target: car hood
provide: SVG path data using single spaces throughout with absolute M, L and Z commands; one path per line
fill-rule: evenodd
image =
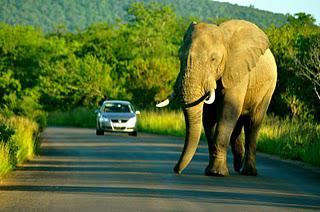
M 109 118 L 110 119 L 127 119 L 132 118 L 136 116 L 135 113 L 115 113 L 105 112 L 100 113 L 105 117 Z

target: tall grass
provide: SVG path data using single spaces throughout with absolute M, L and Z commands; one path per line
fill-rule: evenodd
M 265 120 L 264 124 L 261 129 L 257 147 L 258 150 L 264 152 L 279 155 L 284 158 L 296 160 L 300 160 L 314 165 L 320 166 L 320 125 L 315 123 L 310 122 L 306 122 L 288 118 L 284 119 L 280 119 L 276 117 L 270 117 Z
M 25 160 L 32 157 L 37 153 L 38 147 L 37 139 L 39 130 L 38 124 L 35 122 L 23 117 L 18 117 L 14 116 L 9 118 L 0 117 L 0 123 L 5 125 L 9 128 L 14 132 L 6 141 L 0 140 L 0 176 L 2 176 L 6 173 L 15 168 L 17 164 L 21 163 Z
M 11 158 L 13 157 L 11 153 L 10 155 L 10 146 L 8 145 L 6 145 L 2 142 L 0 142 L 0 177 L 2 176 L 11 170 L 15 167 L 15 164 L 10 161 L 12 160 Z
M 301 121 L 287 118 L 283 119 L 271 116 L 267 116 L 261 128 L 257 144 L 257 150 L 263 152 L 277 155 L 284 158 L 303 161 L 315 165 L 320 166 L 320 125 L 315 123 Z M 181 111 L 174 111 L 161 110 L 157 111 L 142 111 L 138 118 L 138 131 L 168 135 L 181 136 L 185 136 L 185 127 L 184 118 Z M 95 128 L 95 118 L 96 114 L 91 110 L 80 108 L 69 112 L 57 112 L 49 114 L 48 121 L 49 125 L 62 126 L 71 126 Z M 201 138 L 204 138 L 203 133 Z
M 139 117 L 138 118 L 138 129 L 142 131 L 152 133 L 163 134 L 168 135 L 183 136 L 185 132 L 185 126 L 183 114 L 181 111 L 170 111 L 162 110 L 160 111 L 142 111 Z

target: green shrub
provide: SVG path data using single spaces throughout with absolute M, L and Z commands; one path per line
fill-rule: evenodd
M 96 126 L 96 114 L 93 109 L 88 109 L 84 108 L 80 107 L 82 108 L 75 108 L 74 110 L 70 111 L 56 111 L 49 113 L 48 118 L 48 125 L 53 126 L 71 126 L 78 127 L 95 128 Z
M 5 144 L 8 142 L 11 137 L 15 132 L 14 129 L 13 129 L 2 123 L 0 123 L 0 142 L 3 142 Z

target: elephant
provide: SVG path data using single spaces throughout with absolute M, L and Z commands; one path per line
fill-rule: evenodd
M 203 126 L 208 143 L 209 163 L 205 170 L 205 174 L 211 176 L 229 176 L 229 171 L 227 165 L 227 150 L 230 142 L 233 155 L 233 169 L 243 175 L 257 176 L 256 161 L 256 143 L 259 130 L 271 100 L 277 82 L 277 66 L 273 55 L 269 48 L 269 40 L 265 33 L 253 23 L 242 20 L 230 20 L 218 25 L 192 22 L 185 33 L 182 44 L 179 50 L 180 70 L 174 85 L 173 92 L 168 98 L 157 105 L 157 107 L 163 107 L 167 105 L 174 99 L 178 99 L 182 107 L 185 119 L 186 131 L 184 146 L 179 160 L 174 168 L 175 173 L 180 174 L 193 158 L 198 145 Z M 242 129 L 244 129 L 245 141 L 240 140 Z

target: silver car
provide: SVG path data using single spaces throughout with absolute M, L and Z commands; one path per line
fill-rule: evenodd
M 125 132 L 132 136 L 137 136 L 137 114 L 140 114 L 140 112 L 135 110 L 133 106 L 130 102 L 126 101 L 116 100 L 108 100 L 103 102 L 103 103 L 99 110 L 96 110 L 97 114 L 97 124 L 96 135 L 104 135 L 104 132 Z

